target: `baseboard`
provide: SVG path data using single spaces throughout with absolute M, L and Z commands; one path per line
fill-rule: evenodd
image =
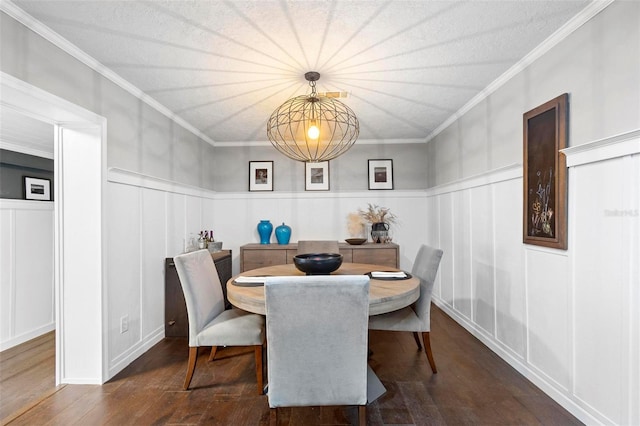
M 579 401 L 572 400 L 570 396 L 557 389 L 551 383 L 541 376 L 534 370 L 506 350 L 496 341 L 490 338 L 480 329 L 466 318 L 458 314 L 452 307 L 442 300 L 433 297 L 433 303 L 450 317 L 521 374 L 574 416 L 584 423 L 590 425 L 611 423 L 609 420 L 603 417 L 598 418 L 579 405 Z
M 12 338 L 3 342 L 0 342 L 0 352 L 11 348 L 47 333 L 55 330 L 55 323 L 53 322 L 38 328 L 27 333 Z
M 130 348 L 122 354 L 115 358 L 114 359 L 111 364 L 108 371 L 108 377 L 105 378 L 105 382 L 109 380 L 150 349 L 159 342 L 164 339 L 165 336 L 164 325 L 163 325 L 144 338 L 142 341 Z

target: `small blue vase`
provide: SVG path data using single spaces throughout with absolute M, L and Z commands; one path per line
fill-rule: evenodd
M 278 244 L 284 245 L 289 244 L 290 239 L 291 235 L 291 227 L 290 227 L 283 222 L 280 226 L 276 227 L 275 232 L 276 237 L 278 242 Z
M 260 237 L 260 244 L 270 244 L 270 240 L 273 227 L 269 220 L 261 220 L 257 227 L 258 232 Z

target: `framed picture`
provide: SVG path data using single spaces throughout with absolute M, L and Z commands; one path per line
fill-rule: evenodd
M 323 162 L 314 162 L 316 163 L 309 162 L 305 163 L 305 190 L 310 191 L 314 191 L 323 190 L 328 191 L 330 187 L 329 178 L 329 161 L 325 161 Z
M 48 179 L 37 178 L 24 176 L 24 195 L 25 199 L 30 200 L 51 201 L 51 181 Z
M 393 190 L 393 160 L 389 159 L 369 159 L 368 164 L 369 190 L 380 189 Z
M 559 151 L 567 146 L 568 114 L 568 94 L 563 94 L 524 114 L 523 119 L 523 170 L 523 243 L 567 250 L 567 194 L 566 161 L 565 156 Z
M 273 191 L 273 161 L 249 161 L 249 191 Z

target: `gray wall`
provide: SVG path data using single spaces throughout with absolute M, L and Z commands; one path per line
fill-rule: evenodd
M 361 144 L 356 143 L 349 151 L 336 159 L 330 161 L 329 167 L 330 177 L 330 191 L 355 191 L 368 190 L 368 159 L 393 159 L 394 189 L 402 190 L 425 189 L 427 184 L 426 153 L 427 144 L 395 144 L 391 145 Z M 303 163 L 291 160 L 278 152 L 270 145 L 264 146 L 238 147 L 216 147 L 214 179 L 216 183 L 215 190 L 222 192 L 239 192 L 248 190 L 248 161 L 274 161 L 274 191 L 305 191 L 305 167 Z
M 433 187 L 515 163 L 522 163 L 523 113 L 563 93 L 569 93 L 569 147 L 640 128 L 640 1 L 616 1 L 599 14 L 517 75 L 428 143 L 427 154 L 428 186 Z
M 212 163 L 214 155 L 214 147 L 178 125 L 162 114 L 90 68 L 25 27 L 4 13 L 0 13 L 0 70 L 107 118 L 107 165 L 181 183 L 210 189 L 214 188 Z
M 0 149 L 0 198 L 9 199 L 24 199 L 24 176 L 51 180 L 50 192 L 53 201 L 53 172 L 54 164 L 53 160 L 2 149 Z

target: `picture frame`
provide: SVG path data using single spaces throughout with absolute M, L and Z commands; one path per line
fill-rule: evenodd
M 393 159 L 368 159 L 368 170 L 369 190 L 394 190 L 393 177 Z
M 305 191 L 328 191 L 330 188 L 329 161 L 325 161 L 321 162 L 305 162 Z
M 567 180 L 566 159 L 561 150 L 567 147 L 568 115 L 568 94 L 565 93 L 523 114 L 523 243 L 565 250 L 567 249 Z
M 51 201 L 51 180 L 47 179 L 27 176 L 23 176 L 24 184 L 24 198 L 27 200 Z
M 273 184 L 274 178 L 273 171 L 273 161 L 249 161 L 249 191 L 273 191 L 274 186 Z

